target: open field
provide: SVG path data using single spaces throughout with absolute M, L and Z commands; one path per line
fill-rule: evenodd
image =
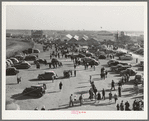
M 32 63 L 34 62 L 30 62 L 32 65 L 30 69 L 20 69 L 20 73 L 19 74 L 22 78 L 22 82 L 19 84 L 17 84 L 17 77 L 15 76 L 7 76 L 6 79 L 6 99 L 9 100 L 13 100 L 18 104 L 20 105 L 21 110 L 32 110 L 36 107 L 41 108 L 44 104 L 47 110 L 101 110 L 105 110 L 109 111 L 112 110 L 116 110 L 116 105 L 114 102 L 114 98 L 110 104 L 109 101 L 108 96 L 111 86 L 111 81 L 114 80 L 116 84 L 116 90 L 111 92 L 113 93 L 112 94 L 118 93 L 117 88 L 117 84 L 118 82 L 121 78 L 119 74 L 111 72 L 109 72 L 108 76 L 105 80 L 101 80 L 100 75 L 100 69 L 104 66 L 106 70 L 107 70 L 111 69 L 107 66 L 108 59 L 99 60 L 100 64 L 101 65 L 97 66 L 95 72 L 92 67 L 91 69 L 90 66 L 88 70 L 84 70 L 84 66 L 77 66 L 77 76 L 75 77 L 73 76 L 69 78 L 55 80 L 53 84 L 50 80 L 45 81 L 41 80 L 37 80 L 38 73 L 39 74 L 43 73 L 46 71 L 55 71 L 59 77 L 63 77 L 63 70 L 73 69 L 73 62 L 69 59 L 62 58 L 59 60 L 63 63 L 63 67 L 58 68 L 54 69 L 49 69 L 48 65 L 41 65 L 41 69 L 36 69 L 36 66 Z M 122 97 L 119 97 L 117 103 L 119 103 L 122 101 L 120 100 L 129 101 L 131 110 L 132 108 L 132 103 L 136 98 L 140 98 L 142 99 L 144 95 L 143 92 L 143 88 L 140 84 L 139 87 L 140 90 L 138 95 L 136 95 L 134 90 L 133 89 L 133 85 L 134 87 L 133 81 L 131 81 L 122 86 Z M 47 88 L 46 93 L 43 97 L 39 98 L 35 98 L 27 96 L 25 96 L 21 94 L 23 90 L 27 87 L 29 87 L 32 85 L 36 85 L 40 83 L 40 84 L 45 83 L 47 84 Z M 89 95 L 88 91 L 91 87 L 90 83 L 89 82 L 89 75 L 92 75 L 92 80 L 93 80 L 98 91 L 100 91 L 100 93 L 103 88 L 106 90 L 106 100 L 101 100 L 100 103 L 95 103 L 95 100 L 91 101 L 88 99 Z M 75 107 L 69 107 L 69 98 L 70 94 L 73 94 L 77 96 L 77 100 L 79 95 L 83 93 L 84 103 L 82 106 L 79 106 L 79 103 L 75 103 Z M 45 59 L 49 62 L 51 61 L 50 60 L 49 56 L 52 50 L 44 52 L 42 50 L 42 45 L 36 43 L 35 47 L 39 49 L 40 49 L 41 53 L 39 54 L 39 58 L 41 58 Z M 60 80 L 63 84 L 63 88 L 62 91 L 59 91 L 59 84 Z M 135 64 L 136 57 L 131 61 L 123 61 L 133 64 Z M 130 80 L 134 79 L 134 76 L 131 76 Z M 133 69 L 137 70 L 137 68 L 133 66 Z M 143 73 L 143 71 L 138 71 L 138 73 Z M 144 57 L 139 57 L 142 58 Z
M 20 53 L 24 50 L 30 48 L 34 47 L 33 46 L 33 42 L 30 40 L 31 41 L 26 41 L 22 39 L 13 38 L 15 39 L 11 38 L 7 38 L 6 43 L 6 58 L 8 58 L 15 55 Z

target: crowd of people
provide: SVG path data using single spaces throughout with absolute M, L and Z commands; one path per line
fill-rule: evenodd
M 115 91 L 113 95 L 112 92 L 116 90 L 116 85 L 113 79 L 111 82 L 111 86 L 109 94 L 108 92 L 109 103 L 110 103 L 114 102 L 112 100 L 114 100 L 115 105 L 116 103 L 116 109 L 119 110 L 123 111 L 138 110 L 142 110 L 143 108 L 143 101 L 141 100 L 137 100 L 135 99 L 132 105 L 132 108 L 130 108 L 130 104 L 127 100 L 124 104 L 124 101 L 122 100 L 121 99 L 121 103 L 117 103 L 118 99 L 120 101 L 118 98 L 121 97 L 122 87 L 125 83 L 129 82 L 130 78 L 129 74 L 124 74 L 121 79 L 118 83 L 118 88 L 117 86 L 118 92 L 116 93 Z M 90 80 L 91 88 L 89 90 L 89 97 L 88 97 L 91 101 L 96 100 L 94 101 L 100 103 L 101 100 L 106 100 L 106 96 L 105 96 L 107 92 L 105 92 L 107 91 L 103 88 L 100 93 L 100 91 L 98 91 L 95 85 L 94 81 L 92 81 L 92 77 L 90 74 Z M 50 59 L 54 58 L 52 57 L 59 58 L 60 58 L 60 54 L 63 59 L 63 55 L 66 58 L 68 58 L 67 51 L 66 53 L 60 52 L 59 53 L 60 49 L 56 47 L 56 51 L 50 54 Z M 77 65 L 80 65 L 80 60 L 77 58 L 71 58 L 71 59 L 74 63 L 74 76 L 76 76 L 76 69 Z M 71 93 L 69 100 L 69 106 L 74 106 L 74 103 L 77 102 L 76 96 L 75 96 L 72 94 Z M 100 73 L 101 79 L 103 79 L 107 78 L 108 72 L 103 66 L 101 69 L 101 75 Z M 79 98 L 78 99 L 80 106 L 83 105 L 84 101 L 83 94 L 80 94 Z M 107 54 L 107 58 L 113 59 L 115 58 L 114 55 L 110 54 Z M 87 70 L 89 65 L 89 63 L 84 63 L 85 70 Z M 60 82 L 59 85 L 59 90 L 61 91 L 63 86 L 62 82 Z M 136 87 L 139 85 L 135 84 L 135 90 L 139 89 Z M 45 110 L 45 109 L 44 105 L 41 110 Z M 35 110 L 38 110 L 38 108 L 35 108 Z M 95 66 L 93 66 L 94 68 L 95 71 Z

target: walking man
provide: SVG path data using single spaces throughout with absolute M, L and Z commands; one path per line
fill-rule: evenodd
M 129 82 L 129 78 L 130 78 L 129 74 L 127 74 L 127 82 Z
M 83 103 L 83 98 L 82 93 L 79 98 L 80 103 L 80 107 Z
M 111 90 L 114 88 L 115 91 L 115 83 L 112 79 L 111 86 Z
M 115 102 L 115 104 L 118 99 L 117 95 L 115 94 L 114 93 L 114 98 Z
M 118 94 L 120 98 L 121 96 L 121 87 L 119 85 L 118 90 Z
M 105 91 L 103 87 L 102 94 L 102 99 L 106 100 L 105 99 Z
M 122 99 L 120 106 L 121 111 L 124 111 L 124 106 L 123 101 Z
M 76 78 L 76 70 L 74 70 L 74 75 Z
M 17 75 L 17 83 L 19 84 L 21 81 L 21 77 L 18 77 Z
M 71 106 L 72 105 L 73 107 L 73 94 L 71 94 L 70 99 L 69 106 Z
M 63 85 L 61 81 L 59 84 L 59 88 L 61 92 L 61 90 Z
M 130 105 L 128 101 L 125 103 L 125 111 L 130 111 L 129 106 L 130 108 Z

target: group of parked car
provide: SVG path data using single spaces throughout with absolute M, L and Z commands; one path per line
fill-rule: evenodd
M 110 59 L 107 63 L 109 67 L 110 65 L 110 70 L 115 72 L 119 72 L 121 76 L 126 75 L 124 74 L 129 74 L 129 76 L 132 76 L 136 75 L 137 72 L 130 68 L 132 67 L 131 64 L 118 61 L 118 60 L 111 59 L 111 61 Z

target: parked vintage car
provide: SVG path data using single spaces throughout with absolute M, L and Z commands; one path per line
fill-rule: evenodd
M 126 65 L 130 65 L 132 64 L 122 62 L 117 60 L 112 59 L 107 62 L 108 66 L 116 66 L 117 64 Z
M 120 72 L 121 77 L 122 76 L 126 74 L 129 74 L 129 76 L 134 76 L 138 73 L 137 72 L 130 68 L 127 68 L 127 69 Z
M 40 53 L 40 50 L 38 49 L 33 49 L 33 53 Z
M 121 72 L 122 70 L 126 70 L 127 68 L 131 68 L 131 65 L 124 65 L 120 64 L 123 66 L 120 66 L 114 69 L 115 72 Z M 118 63 L 118 65 L 119 65 L 119 64 Z
M 100 63 L 96 60 L 90 57 L 84 57 L 86 58 L 82 58 L 81 60 L 86 63 L 89 63 L 89 65 L 93 65 L 98 66 Z
M 20 61 L 24 60 L 24 56 L 22 55 L 17 55 L 14 57 Z
M 99 57 L 97 58 L 102 59 L 106 59 L 106 56 L 104 55 L 99 55 Z
M 108 66 L 115 66 L 120 63 L 119 62 L 119 61 L 112 59 L 107 62 Z
M 15 75 L 19 73 L 19 71 L 14 67 L 10 67 L 6 69 L 6 75 Z
M 134 79 L 135 83 L 140 84 L 142 84 L 144 80 L 144 77 L 141 75 L 137 74 L 137 76 L 136 74 Z
M 9 59 L 5 60 L 8 61 L 10 65 L 10 66 L 14 66 L 13 62 Z
M 6 61 L 6 68 L 12 67 L 11 66 L 11 65 L 9 61 Z
M 31 66 L 27 61 L 23 61 L 23 62 L 15 64 L 14 67 L 17 69 L 27 69 L 31 67 Z
M 38 79 L 42 80 L 47 79 L 48 80 L 52 80 L 52 78 L 56 79 L 58 77 L 56 73 L 53 71 L 48 71 L 43 74 L 39 74 L 38 76 Z
M 115 66 L 111 66 L 110 69 L 112 71 L 114 71 L 118 68 L 124 66 L 122 64 L 118 64 Z
M 116 54 L 116 56 L 119 56 L 117 57 L 125 55 L 127 53 L 120 51 L 119 50 Z
M 119 57 L 120 60 L 132 60 L 133 58 L 130 54 L 126 54 L 124 55 Z
M 64 69 L 63 74 L 65 78 L 70 78 L 68 77 L 72 76 L 72 70 L 65 70 Z
M 29 87 L 24 89 L 22 93 L 24 95 L 38 97 L 42 97 L 43 95 L 44 94 L 45 94 L 46 87 L 43 83 L 43 85 L 37 85 Z
M 14 58 L 10 58 L 11 62 L 12 61 L 14 65 L 18 63 L 19 63 L 18 59 Z
M 37 57 L 34 55 L 29 55 L 25 56 L 25 59 L 23 60 L 28 61 L 33 61 L 37 60 Z
M 43 59 L 38 59 L 34 61 L 34 64 L 37 64 L 38 62 L 42 64 L 45 64 L 47 62 Z

